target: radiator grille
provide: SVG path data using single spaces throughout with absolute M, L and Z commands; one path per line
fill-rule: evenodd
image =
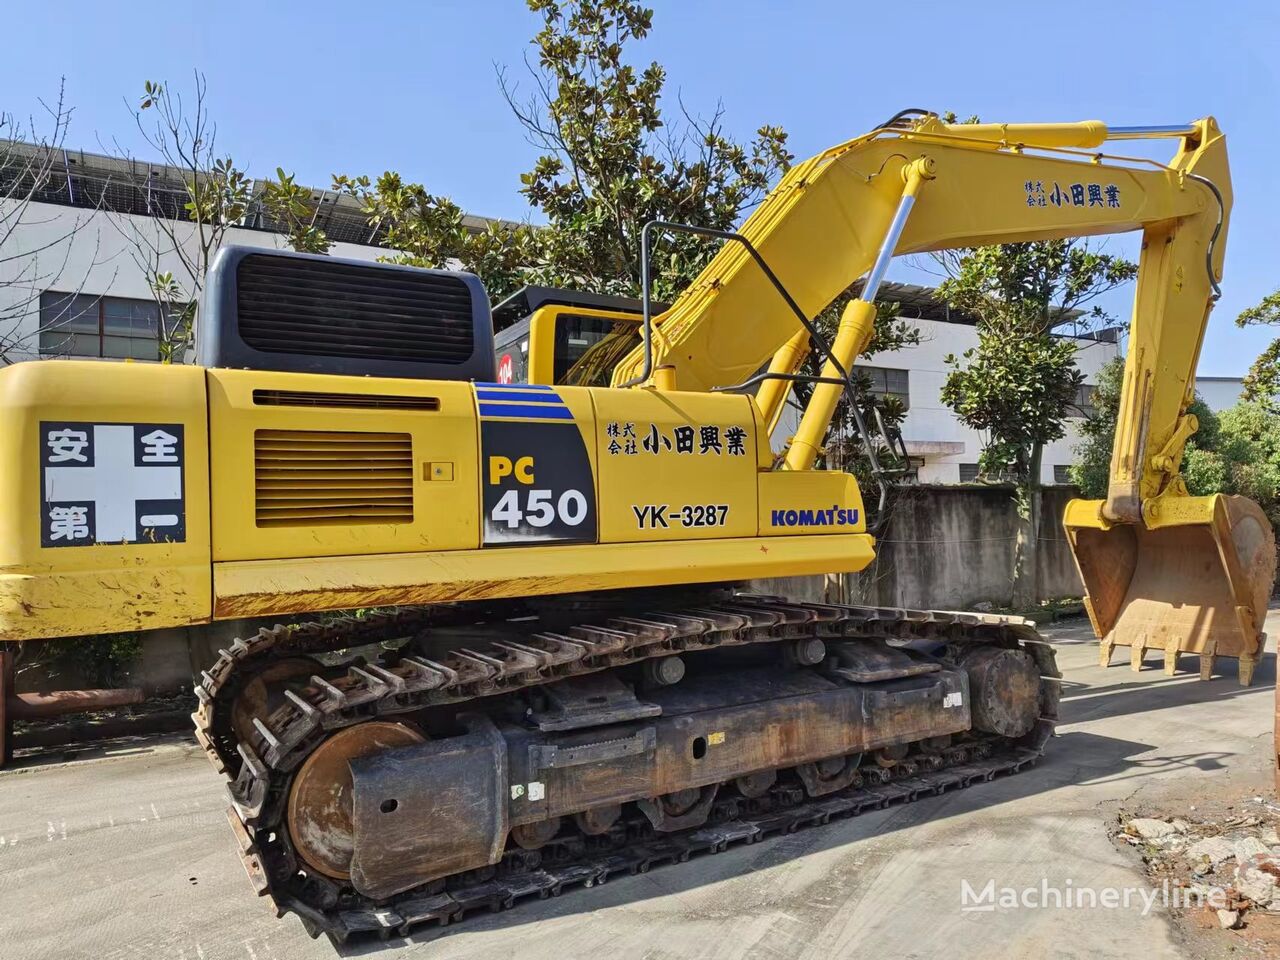
M 463 280 L 446 275 L 378 266 L 253 254 L 242 259 L 236 273 L 239 334 L 248 346 L 263 352 L 373 360 L 459 364 L 469 360 L 474 350 L 473 308 L 470 290 Z
M 440 409 L 440 398 L 396 395 L 350 394 L 330 392 L 259 389 L 253 391 L 254 405 L 322 407 L 357 409 L 395 409 L 436 411 Z
M 413 520 L 413 468 L 411 435 L 404 433 L 342 432 L 275 430 L 260 430 L 255 433 L 256 524 L 261 527 L 403 523 Z

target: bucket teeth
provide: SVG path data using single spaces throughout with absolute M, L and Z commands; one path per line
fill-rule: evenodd
M 1145 653 L 1145 647 L 1141 640 L 1131 645 L 1130 660 L 1131 670 L 1134 672 L 1141 672 Z

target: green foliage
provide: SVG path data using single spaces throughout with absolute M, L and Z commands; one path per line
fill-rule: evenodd
M 131 671 L 138 663 L 142 650 L 141 638 L 137 631 L 56 639 L 20 644 L 16 670 L 20 675 L 29 672 L 37 676 L 42 687 L 56 689 L 85 684 L 97 687 L 110 688 L 127 685 Z
M 1065 419 L 1084 379 L 1075 364 L 1075 344 L 1055 337 L 1040 329 L 1016 322 L 989 321 L 978 325 L 979 346 L 966 351 L 961 358 L 949 354 L 944 360 L 950 369 L 940 397 L 964 424 L 988 436 L 978 463 L 983 474 L 1010 474 L 1019 481 L 1036 483 L 1032 460 L 1038 448 L 1065 435 Z
M 320 254 L 327 253 L 332 244 L 324 231 L 315 225 L 317 207 L 310 190 L 297 184 L 293 175 L 277 167 L 277 180 L 264 183 L 259 200 L 269 218 L 286 237 L 289 247 L 295 251 Z
M 1274 415 L 1280 412 L 1280 338 L 1272 342 L 1259 356 L 1251 366 L 1243 381 L 1242 399 L 1261 404 Z M 1235 321 L 1241 327 L 1252 325 L 1280 325 L 1280 289 L 1263 298 L 1259 303 L 1241 312 Z
M 1280 524 L 1280 422 L 1265 404 L 1246 400 L 1217 415 L 1197 395 L 1187 410 L 1197 418 L 1199 427 L 1186 446 L 1180 471 L 1192 495 L 1223 493 L 1245 495 L 1259 503 L 1276 524 Z M 1075 447 L 1078 459 L 1072 468 L 1072 477 L 1085 498 L 1100 499 L 1106 495 L 1111 450 L 1118 416 L 1124 360 L 1118 357 L 1101 370 L 1093 399 L 1096 414 L 1081 425 L 1081 442 Z
M 1242 494 L 1258 502 L 1276 525 L 1280 525 L 1280 422 L 1268 406 L 1254 401 L 1243 401 L 1219 416 L 1220 435 L 1218 439 L 1218 448 L 1226 464 L 1227 479 L 1223 492 Z
M 944 253 L 937 256 L 948 275 L 938 292 L 952 307 L 978 319 L 979 347 L 964 354 L 963 363 L 952 355 L 946 361 L 951 368 L 942 397 L 964 423 L 984 433 L 988 438 L 979 459 L 983 474 L 1011 475 L 1021 484 L 1037 487 L 1040 452 L 1045 443 L 1061 438 L 1082 377 L 1074 363 L 1074 345 L 1050 336 L 1054 322 L 1080 310 L 1090 325 L 1114 319 L 1092 300 L 1136 277 L 1138 267 L 1126 259 L 1094 250 L 1086 239 L 1074 238 L 1006 244 Z M 946 122 L 956 122 L 955 114 L 946 114 Z M 974 123 L 979 119 L 973 115 L 963 122 Z
M 158 335 L 159 360 L 165 363 L 182 362 L 184 354 L 192 341 L 197 304 L 170 271 L 150 270 L 146 278 L 154 298 L 161 307 Z
M 383 231 L 385 245 L 404 252 L 397 261 L 438 268 L 453 260 L 482 277 L 495 301 L 529 282 L 611 294 L 639 295 L 640 229 L 653 218 L 723 229 L 733 227 L 791 161 L 784 130 L 763 125 L 749 144 L 737 144 L 723 132 L 721 107 L 705 122 L 681 110 L 682 122 L 671 124 L 661 109 L 666 72 L 656 61 L 638 70 L 626 57 L 633 44 L 646 38 L 652 26 L 652 12 L 629 0 L 529 0 L 529 8 L 543 20 L 533 41 L 537 56 L 526 60 L 533 92 L 526 98 L 500 69 L 500 87 L 531 141 L 545 151 L 521 178 L 521 193 L 546 221 L 543 227 L 497 223 L 479 232 L 465 227 L 460 207 L 389 170 L 379 178 L 335 176 L 334 187 L 358 199 L 366 216 Z M 686 235 L 665 240 L 654 262 L 655 295 L 666 300 L 685 288 L 715 251 L 715 245 Z
M 626 57 L 631 46 L 651 32 L 654 12 L 631 0 L 529 0 L 529 9 L 542 16 L 542 27 L 532 41 L 537 51 L 536 64 L 528 63 L 534 93 L 521 101 L 517 87 L 501 75 L 502 89 L 532 142 L 546 151 L 521 178 L 522 192 L 551 225 L 540 280 L 603 292 L 637 293 L 640 279 L 640 231 L 647 220 L 662 219 L 720 229 L 730 229 L 792 161 L 781 127 L 762 125 L 748 144 L 738 144 L 724 133 L 722 105 L 704 120 L 693 116 L 680 104 L 681 117 L 674 121 L 662 108 L 666 70 L 654 60 L 640 69 Z M 664 242 L 663 256 L 655 261 L 655 283 L 659 298 L 669 298 L 693 279 L 714 251 L 714 244 L 683 235 Z
M 309 190 L 296 184 L 293 177 L 277 167 L 278 182 L 267 182 L 256 197 L 252 179 L 230 156 L 217 154 L 215 131 L 205 109 L 205 78 L 196 72 L 193 94 L 186 100 L 163 82 L 145 81 L 135 117 L 140 131 L 156 153 L 181 174 L 185 199 L 176 220 L 171 220 L 169 209 L 159 205 L 151 210 L 156 233 L 132 228 L 126 233 L 135 249 L 135 261 L 142 267 L 161 315 L 158 343 L 161 362 L 182 362 L 193 339 L 197 305 L 206 272 L 230 228 L 242 223 L 256 203 L 281 230 L 292 250 L 326 253 L 332 242 L 314 223 L 316 209 Z M 153 126 L 145 125 L 141 115 L 148 112 L 156 118 Z M 182 267 L 178 275 L 168 266 L 176 261 Z
M 1248 325 L 1261 324 L 1273 325 L 1280 324 L 1280 289 L 1266 296 L 1257 304 L 1241 312 L 1236 321 L 1237 325 L 1243 327 Z
M 1081 310 L 1099 295 L 1134 278 L 1137 268 L 1130 261 L 1091 250 L 1083 240 L 1050 240 L 979 248 L 942 256 L 949 275 L 939 287 L 939 293 L 954 308 L 977 318 L 979 345 L 959 358 L 948 356 L 950 371 L 941 397 L 965 424 L 984 433 L 988 438 L 979 460 L 983 473 L 1011 475 L 1021 482 L 1039 483 L 1031 467 L 1044 444 L 1063 437 L 1077 389 L 1084 381 L 1074 363 L 1075 344 L 1050 335 L 1054 321 L 1072 310 Z M 1086 314 L 1092 323 L 1113 319 L 1095 303 Z
M 468 229 L 462 209 L 450 199 L 430 193 L 422 184 L 406 183 L 398 173 L 387 171 L 375 180 L 365 177 L 334 176 L 333 188 L 357 200 L 370 224 L 380 229 L 383 244 L 400 252 L 385 258 L 395 263 L 437 269 L 458 265 L 484 279 L 491 298 L 496 302 L 525 284 L 528 264 L 536 262 L 542 241 L 537 231 L 526 225 L 489 224 L 481 230 Z
M 1106 496 L 1112 451 L 1118 417 L 1125 362 L 1123 357 L 1116 357 L 1099 370 L 1091 399 L 1095 414 L 1079 423 L 1080 438 L 1074 449 L 1078 460 L 1070 468 L 1072 481 L 1086 499 L 1101 499 Z M 1197 394 L 1188 408 L 1188 412 L 1196 416 L 1199 424 L 1197 432 L 1187 443 L 1182 464 L 1182 474 L 1192 495 L 1201 495 L 1228 490 L 1227 466 L 1219 453 L 1221 430 L 1219 418 Z
M 1135 278 L 1138 267 L 1126 259 L 1091 249 L 1086 241 L 1078 239 L 1057 239 L 978 248 L 943 258 L 950 276 L 939 286 L 939 293 L 955 308 L 978 318 L 1022 322 L 1030 329 L 1048 330 L 1055 320 L 1073 310 L 1085 310 L 1085 323 L 1096 324 L 1114 319 L 1100 305 L 1088 303 L 1100 295 Z

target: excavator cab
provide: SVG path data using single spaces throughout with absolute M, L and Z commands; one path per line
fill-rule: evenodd
M 641 342 L 641 302 L 637 299 L 530 285 L 512 294 L 493 308 L 494 344 L 498 382 L 577 386 L 608 386 L 614 367 Z
M 1147 507 L 1145 523 L 1109 524 L 1102 519 L 1103 501 L 1073 500 L 1066 509 L 1064 525 L 1086 591 L 1085 605 L 1100 643 L 1101 664 L 1109 665 L 1115 646 L 1130 646 L 1131 665 L 1139 670 L 1146 650 L 1164 650 L 1165 673 L 1174 674 L 1179 653 L 1199 654 L 1201 679 L 1210 679 L 1216 656 L 1238 658 L 1240 683 L 1248 686 L 1265 641 L 1262 627 L 1276 571 L 1276 549 L 1271 524 L 1256 502 L 1241 496 L 1216 495 L 1203 497 L 1163 497 Z

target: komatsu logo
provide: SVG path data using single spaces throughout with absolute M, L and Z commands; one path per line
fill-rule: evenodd
M 772 509 L 771 514 L 771 525 L 775 527 L 847 526 L 859 523 L 859 510 L 855 508 L 843 508 L 834 506 L 828 509 Z

